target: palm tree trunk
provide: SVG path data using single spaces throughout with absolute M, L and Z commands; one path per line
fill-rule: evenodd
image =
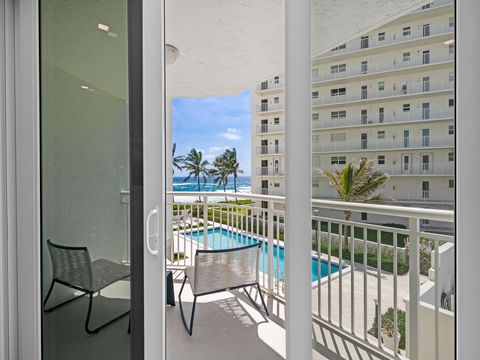
M 227 201 L 226 191 L 226 187 L 225 183 L 223 183 L 223 187 L 225 195 L 225 200 L 227 203 L 228 199 Z
M 236 195 L 237 191 L 237 186 L 236 181 L 237 177 L 238 176 L 234 175 L 234 191 Z M 237 196 L 235 196 L 235 202 L 237 205 Z
M 200 184 L 200 178 L 198 175 L 197 179 L 198 191 L 200 194 L 201 189 Z M 201 202 L 201 198 L 199 194 L 199 201 Z

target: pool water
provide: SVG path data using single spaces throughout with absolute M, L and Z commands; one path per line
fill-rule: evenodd
M 214 250 L 223 249 L 249 245 L 256 243 L 259 241 L 263 243 L 263 241 L 252 238 L 252 237 L 236 233 L 223 228 L 215 228 L 213 229 L 208 229 L 207 239 L 209 248 Z M 273 271 L 274 277 L 282 281 L 284 272 L 284 248 L 274 244 L 273 251 Z M 267 273 L 268 271 L 268 247 L 266 244 L 262 246 L 259 263 L 260 263 L 260 271 Z M 317 257 L 312 257 L 311 267 L 312 269 L 312 282 L 318 281 L 318 275 L 317 271 L 318 261 Z M 198 231 L 193 231 L 191 235 L 192 239 L 198 243 L 203 244 L 204 230 L 200 230 Z M 328 262 L 324 260 L 321 260 L 321 278 L 328 276 Z M 331 274 L 338 272 L 339 268 L 337 264 L 331 263 Z M 186 236 L 191 236 L 188 232 Z

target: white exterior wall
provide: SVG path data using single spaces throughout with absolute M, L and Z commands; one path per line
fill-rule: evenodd
M 449 127 L 454 125 L 454 108 L 448 101 L 454 97 L 454 49 L 444 42 L 453 39 L 453 28 L 449 22 L 454 15 L 453 1 L 440 1 L 431 8 L 409 14 L 369 33 L 369 48 L 360 49 L 360 37 L 347 43 L 346 49 L 331 51 L 314 60 L 312 67 L 312 92 L 319 92 L 312 98 L 312 134 L 313 168 L 312 191 L 314 198 L 335 198 L 334 193 L 325 179 L 320 178 L 321 170 L 333 169 L 332 157 L 345 156 L 346 162 L 356 158 L 373 158 L 378 162 L 379 156 L 383 156 L 385 164 L 376 164 L 392 176 L 382 191 L 383 197 L 418 205 L 427 204 L 432 207 L 451 208 L 454 194 L 449 181 L 454 179 L 454 158 L 448 154 L 453 152 L 454 135 L 449 133 Z M 285 127 L 284 106 L 284 75 L 279 73 L 277 82 L 274 78 L 266 80 L 267 84 L 258 83 L 252 101 L 253 115 L 252 135 L 252 192 L 284 195 L 284 131 Z M 331 89 L 346 88 L 346 95 L 331 97 Z M 346 64 L 345 72 L 332 73 L 331 66 Z M 334 111 L 346 111 L 345 118 L 331 118 Z M 332 134 L 345 134 L 345 141 L 332 141 Z M 423 24 L 430 24 L 430 36 L 423 36 Z M 423 52 L 429 50 L 429 64 L 423 64 Z M 423 192 L 424 181 L 429 181 L 428 198 Z M 362 100 L 361 91 L 362 86 L 367 86 L 367 98 Z M 405 146 L 404 130 L 409 130 L 408 146 Z M 403 36 L 403 28 L 410 26 L 410 36 Z M 377 34 L 385 32 L 385 40 L 379 42 Z M 362 73 L 362 61 L 367 61 L 367 72 Z M 429 77 L 429 88 L 425 88 L 423 78 Z M 368 141 L 362 145 L 361 134 L 366 134 Z M 380 122 L 379 108 L 383 108 L 383 122 Z M 429 129 L 428 139 L 424 137 L 423 129 Z M 404 158 L 409 155 L 409 166 L 404 165 Z M 423 157 L 428 155 L 428 165 L 423 165 Z M 262 190 L 262 179 L 268 186 L 268 190 Z M 410 60 L 403 58 L 406 52 L 410 52 Z M 423 111 L 423 105 L 428 103 L 429 110 Z M 410 111 L 403 111 L 406 104 L 410 105 Z M 379 139 L 379 134 L 384 130 L 384 139 Z M 362 118 L 362 110 L 366 110 L 367 116 Z M 384 90 L 379 90 L 379 83 L 383 83 Z M 262 110 L 262 99 L 267 103 Z M 275 160 L 280 164 L 275 168 Z

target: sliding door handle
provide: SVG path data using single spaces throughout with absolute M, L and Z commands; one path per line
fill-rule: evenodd
M 159 220 L 160 214 L 159 207 L 157 206 L 149 212 L 147 216 L 146 223 L 146 239 L 145 237 L 146 246 L 150 254 L 154 256 L 159 256 Z M 151 232 L 150 228 L 150 223 L 153 216 L 154 220 Z

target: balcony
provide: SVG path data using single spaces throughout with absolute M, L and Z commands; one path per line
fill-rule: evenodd
M 454 116 L 454 112 L 453 107 L 442 111 L 431 109 L 424 109 L 417 111 L 402 112 L 402 111 L 385 114 L 372 114 L 364 116 L 353 117 L 333 119 L 321 119 L 312 121 L 312 129 L 319 129 L 353 127 L 364 127 L 370 125 L 374 126 L 398 124 L 404 123 L 430 121 L 453 120 Z
M 282 145 L 263 145 L 265 146 L 260 146 L 256 148 L 256 154 L 259 155 L 275 155 L 284 154 L 284 146 Z
M 259 176 L 284 176 L 284 170 L 278 167 L 279 168 L 275 168 L 272 166 L 268 166 L 266 167 L 257 167 L 256 170 L 256 175 Z
M 329 96 L 323 96 L 312 100 L 312 107 L 319 107 L 339 104 L 356 103 L 362 103 L 382 100 L 388 100 L 398 98 L 409 98 L 424 95 L 431 95 L 436 93 L 453 92 L 454 88 L 454 82 L 446 81 L 434 83 L 430 82 L 420 84 L 416 83 L 412 85 L 407 84 L 399 85 L 395 89 L 383 90 L 383 91 L 367 89 L 355 90 L 347 89 L 347 95 Z
M 454 274 L 449 270 L 454 262 L 455 238 L 451 235 L 422 231 L 422 224 L 433 223 L 453 225 L 454 211 L 321 200 L 312 200 L 312 292 L 313 350 L 315 359 L 348 358 L 375 359 L 423 359 L 454 358 L 454 305 L 450 300 L 454 293 Z M 249 194 L 237 194 L 237 198 L 244 200 L 241 205 L 212 202 L 212 197 L 218 197 L 218 193 L 189 193 L 169 192 L 170 200 L 174 196 L 178 203 L 171 202 L 174 218 L 171 242 L 167 255 L 167 268 L 173 270 L 176 277 L 175 290 L 178 294 L 183 269 L 194 264 L 196 249 L 222 249 L 240 246 L 247 241 L 262 242 L 260 283 L 268 298 L 267 302 L 272 315 L 267 317 L 259 313 L 241 291 L 231 291 L 218 295 L 212 295 L 197 304 L 196 332 L 193 338 L 189 338 L 181 322 L 178 307 L 167 308 L 168 348 L 174 359 L 187 358 L 193 354 L 201 359 L 219 358 L 232 359 L 251 357 L 266 359 L 280 359 L 285 357 L 285 288 L 288 284 L 288 275 L 285 271 L 284 260 L 289 255 L 284 246 L 289 240 L 283 238 L 284 222 L 284 198 Z M 381 329 L 380 317 L 375 316 L 378 309 L 383 314 L 389 309 L 405 311 L 406 323 L 405 348 L 396 356 L 382 340 L 381 332 L 375 337 L 370 330 L 375 320 Z M 371 222 L 344 221 L 343 211 L 388 217 L 406 225 L 403 229 Z M 352 229 L 345 237 L 339 230 L 343 225 Z M 395 327 L 402 321 L 394 314 L 393 320 Z M 192 301 L 184 298 L 188 313 Z M 394 344 L 400 344 L 400 337 L 394 333 Z M 261 202 L 267 203 L 267 208 L 256 206 Z M 206 224 L 212 231 L 207 232 L 202 230 Z M 211 346 L 211 339 L 215 339 L 215 346 Z M 408 257 L 405 246 L 408 240 Z
M 447 35 L 453 35 L 454 27 L 450 27 L 448 23 L 445 24 L 431 25 L 429 31 L 424 33 L 423 29 L 417 29 L 416 27 L 412 27 L 409 34 L 403 36 L 403 30 L 400 28 L 396 33 L 386 33 L 384 40 L 380 40 L 376 37 L 374 38 L 370 37 L 367 41 L 361 41 L 360 38 L 350 42 L 348 42 L 346 48 L 340 48 L 329 51 L 316 58 L 314 61 L 317 62 L 333 61 L 331 58 L 346 54 L 357 52 L 363 52 L 362 53 L 378 50 L 384 51 L 384 47 L 397 45 L 406 46 L 407 42 L 419 41 L 421 40 L 425 41 L 433 38 L 438 42 L 438 38 Z
M 417 176 L 421 175 L 438 176 L 454 176 L 455 166 L 453 161 L 443 163 L 433 162 L 417 164 L 392 164 L 388 165 L 384 164 L 377 164 L 376 168 L 383 171 L 391 176 L 407 176 L 412 175 Z M 313 166 L 312 172 L 314 176 L 322 176 L 322 167 L 318 164 Z M 343 165 L 329 165 L 324 169 L 330 169 L 336 166 L 342 169 Z
M 267 103 L 263 103 L 259 105 L 257 105 L 256 111 L 257 109 L 257 113 L 279 112 L 284 110 L 284 104 L 278 103 L 269 104 Z
M 284 126 L 279 124 L 263 124 L 256 127 L 256 133 L 259 134 L 265 134 L 283 132 L 284 130 Z
M 427 64 L 423 55 L 413 57 L 409 60 L 405 60 L 402 58 L 394 59 L 391 63 L 375 64 L 369 64 L 364 67 L 358 66 L 357 68 L 342 72 L 332 73 L 329 71 L 316 75 L 312 75 L 312 82 L 315 84 L 329 83 L 337 80 L 341 80 L 356 77 L 364 78 L 376 75 L 382 75 L 386 73 L 411 69 L 415 71 L 420 71 L 417 67 L 434 67 L 441 64 L 453 62 L 454 58 L 454 54 L 447 53 L 435 55 L 430 55 Z
M 277 187 L 278 188 L 273 187 L 267 188 L 260 187 L 262 188 L 257 188 L 253 189 L 253 193 L 256 194 L 263 195 L 278 196 L 282 196 L 284 195 L 284 191 Z
M 311 150 L 315 153 L 342 152 L 364 151 L 393 150 L 410 149 L 417 148 L 421 149 L 426 148 L 452 148 L 454 145 L 454 137 L 452 135 L 443 137 L 435 136 L 413 136 L 394 139 L 396 138 L 380 140 L 375 139 L 371 140 L 364 140 L 331 142 L 326 144 L 314 143 Z
M 283 89 L 285 85 L 283 81 L 279 81 L 269 80 L 270 81 L 266 81 L 259 83 L 256 87 L 256 91 L 262 93 L 267 92 L 272 90 L 276 90 Z

